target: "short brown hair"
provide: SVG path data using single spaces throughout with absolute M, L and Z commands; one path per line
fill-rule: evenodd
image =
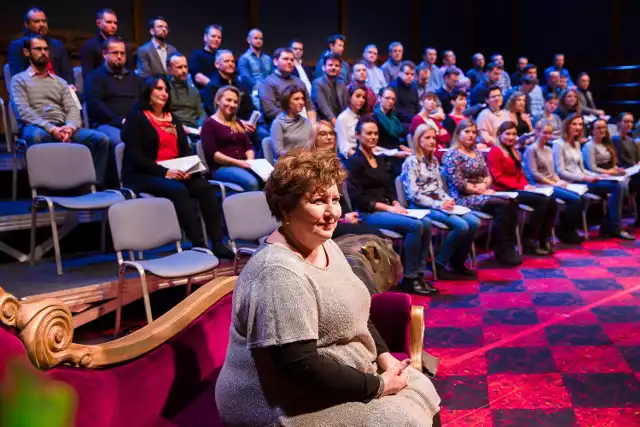
M 281 98 L 281 106 L 285 113 L 288 112 L 290 105 L 290 101 L 293 96 L 298 93 L 302 93 L 304 98 L 305 104 L 307 100 L 307 93 L 305 89 L 301 86 L 293 85 L 289 85 L 283 92 Z
M 291 212 L 302 197 L 309 193 L 315 193 L 330 188 L 334 183 L 340 189 L 348 174 L 340 161 L 332 151 L 323 152 L 302 148 L 293 150 L 279 158 L 272 173 L 266 182 L 264 191 L 271 213 L 278 221 L 282 221 L 287 213 Z

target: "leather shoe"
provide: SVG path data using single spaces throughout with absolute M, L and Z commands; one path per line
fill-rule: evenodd
M 625 240 L 629 240 L 631 241 L 636 239 L 635 236 L 634 236 L 623 230 L 619 231 L 620 232 L 610 234 L 611 237 L 613 237 Z
M 438 292 L 430 284 L 426 286 L 423 279 L 418 278 L 414 278 L 404 277 L 397 288 L 404 292 L 421 296 L 430 296 Z
M 469 277 L 467 278 L 477 279 L 479 274 L 475 271 L 468 268 L 463 264 L 464 265 L 458 266 L 451 266 L 451 272 L 460 276 Z
M 437 278 L 439 280 L 454 280 L 455 276 L 443 265 L 438 263 L 435 264 L 436 268 L 436 272 Z
M 584 239 L 573 229 L 567 230 L 559 230 L 557 236 L 563 243 L 568 244 L 577 245 L 583 243 Z
M 212 251 L 217 258 L 221 259 L 234 259 L 235 255 L 227 246 L 220 242 L 213 244 Z

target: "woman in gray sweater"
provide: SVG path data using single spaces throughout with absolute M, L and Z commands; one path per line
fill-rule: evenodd
M 303 110 L 305 106 L 307 94 L 302 88 L 295 86 L 290 86 L 283 91 L 281 104 L 284 111 L 279 114 L 273 121 L 270 134 L 272 142 L 272 148 L 276 159 L 282 155 L 295 148 L 307 147 L 312 139 L 312 125 L 310 121 L 300 114 Z

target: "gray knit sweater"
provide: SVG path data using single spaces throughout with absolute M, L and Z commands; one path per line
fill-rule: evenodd
M 289 151 L 295 148 L 306 147 L 309 142 L 312 130 L 311 122 L 307 119 L 300 115 L 293 117 L 289 117 L 286 113 L 282 112 L 276 118 L 272 124 L 270 133 L 272 141 L 272 145 L 276 159 L 284 151 Z

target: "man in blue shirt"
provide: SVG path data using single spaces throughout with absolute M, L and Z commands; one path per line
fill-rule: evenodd
M 324 74 L 323 67 L 325 54 L 336 54 L 342 57 L 345 47 L 345 37 L 340 34 L 329 36 L 328 40 L 329 48 L 323 52 L 317 64 L 315 71 L 315 79 L 323 76 Z M 346 84 L 350 84 L 350 79 L 351 73 L 349 64 L 342 58 L 340 73 L 337 77 Z
M 557 71 L 560 76 L 566 76 L 567 80 L 567 87 L 574 86 L 574 85 L 569 72 L 564 66 L 565 62 L 565 58 L 564 54 L 560 53 L 556 53 L 554 56 L 554 65 L 544 70 L 543 79 L 544 81 L 548 81 L 549 74 L 553 71 Z
M 437 60 L 437 50 L 432 47 L 427 47 L 424 52 L 423 59 L 425 60 L 419 65 L 425 67 L 429 69 L 430 73 L 429 81 L 427 87 L 427 92 L 435 92 L 439 89 L 444 85 L 444 80 L 439 68 L 435 65 Z
M 247 39 L 249 47 L 239 59 L 238 64 L 238 68 L 240 75 L 252 90 L 258 89 L 254 87 L 263 81 L 272 71 L 273 63 L 270 56 L 262 52 L 264 39 L 262 31 L 258 29 L 252 29 L 249 33 Z

